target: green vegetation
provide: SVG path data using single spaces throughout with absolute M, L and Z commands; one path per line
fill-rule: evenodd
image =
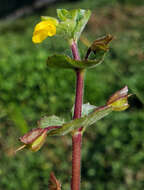
M 98 1 L 94 1 L 90 4 L 86 0 L 76 4 L 56 5 L 45 11 L 43 15 L 51 15 L 55 14 L 55 8 L 60 6 L 65 8 L 77 6 L 81 8 L 93 8 L 93 14 L 87 26 L 87 30 L 83 35 L 80 45 L 83 49 L 88 48 L 84 45 L 87 40 L 87 36 L 90 36 L 89 41 L 91 42 L 99 37 L 109 33 L 114 35 L 115 39 L 112 43 L 109 55 L 101 66 L 87 72 L 85 80 L 85 96 L 84 103 L 89 102 L 95 105 L 104 105 L 106 100 L 111 94 L 125 85 L 128 85 L 131 93 L 135 94 L 130 100 L 131 107 L 126 112 L 114 113 L 100 121 L 89 130 L 87 131 L 83 141 L 83 147 L 82 190 L 116 190 L 141 190 L 144 186 L 144 169 L 143 165 L 144 159 L 144 131 L 143 127 L 144 115 L 143 109 L 144 99 L 144 82 L 143 78 L 144 68 L 143 64 L 144 54 L 143 35 L 144 27 L 143 23 L 144 13 L 144 4 L 140 6 L 134 6 L 135 2 L 125 1 L 120 5 L 117 1 L 112 0 L 110 4 L 108 0 Z M 71 155 L 69 154 L 71 147 L 71 142 L 69 136 L 60 137 L 50 137 L 47 139 L 46 146 L 38 152 L 34 153 L 26 151 L 13 155 L 13 150 L 19 146 L 17 138 L 36 125 L 36 121 L 45 115 L 57 115 L 71 119 L 71 115 L 67 116 L 67 112 L 72 108 L 74 100 L 74 88 L 75 84 L 73 71 L 67 70 L 47 69 L 46 60 L 48 56 L 52 54 L 54 50 L 59 53 L 65 52 L 71 54 L 69 48 L 65 49 L 66 43 L 62 40 L 58 38 L 55 40 L 48 39 L 42 45 L 34 45 L 31 41 L 33 26 L 39 21 L 39 17 L 35 15 L 8 23 L 0 23 L 0 42 L 1 46 L 0 53 L 0 153 L 0 189 L 5 190 L 15 190 L 19 189 L 26 190 L 42 190 L 48 188 L 48 175 L 53 170 L 58 178 L 63 182 L 63 189 L 69 189 L 69 183 Z M 83 50 L 79 53 L 83 54 Z

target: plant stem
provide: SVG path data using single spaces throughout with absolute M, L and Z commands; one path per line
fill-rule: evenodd
M 80 190 L 81 171 L 81 150 L 82 138 L 81 127 L 78 131 L 74 131 L 72 138 L 72 175 L 71 186 L 71 190 Z M 76 72 L 76 89 L 75 102 L 74 111 L 74 115 L 73 119 L 80 118 L 81 116 L 82 107 L 83 99 L 83 95 L 84 77 L 84 70 L 77 69 Z M 76 60 L 80 60 L 79 54 L 78 52 L 77 45 L 73 40 L 71 47 L 74 59 Z
M 73 119 L 80 118 L 81 116 L 82 108 L 83 98 L 83 94 L 84 78 L 84 71 L 82 70 L 77 70 L 76 73 L 76 80 L 77 78 L 76 85 L 76 91 L 75 100 L 74 111 L 74 115 Z
M 77 43 L 74 41 L 72 41 L 71 46 L 72 53 L 75 60 L 80 60 L 80 57 L 78 52 Z
M 81 148 L 82 140 L 82 136 L 81 132 L 77 132 L 79 133 L 75 133 L 72 138 L 72 175 L 71 186 L 71 190 L 80 190 L 81 173 Z

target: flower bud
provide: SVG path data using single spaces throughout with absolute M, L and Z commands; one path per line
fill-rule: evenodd
M 23 136 L 18 139 L 23 143 L 24 143 L 24 145 L 17 149 L 16 152 L 26 147 L 34 152 L 38 151 L 41 148 L 45 141 L 47 134 L 47 129 L 37 128 L 35 129 L 34 129 L 27 133 Z
M 113 94 L 109 99 L 107 103 L 107 105 L 111 106 L 114 112 L 115 111 L 121 111 L 126 110 L 129 106 L 128 101 L 128 97 L 131 95 L 128 95 L 128 88 L 126 85 L 125 87 Z
M 20 150 L 21 150 L 26 147 L 27 148 L 34 152 L 38 151 L 41 148 L 45 141 L 47 136 L 48 132 L 52 132 L 50 131 L 55 130 L 61 128 L 61 126 L 47 126 L 49 127 L 41 128 L 37 128 L 33 129 L 27 133 L 23 136 L 18 139 L 24 144 L 16 150 L 15 153 Z

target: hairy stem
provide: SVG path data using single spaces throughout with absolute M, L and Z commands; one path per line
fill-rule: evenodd
M 74 132 L 72 138 L 72 175 L 71 186 L 71 190 L 80 190 L 81 169 L 81 152 L 82 136 L 81 129 L 78 129 L 80 130 Z M 76 89 L 75 102 L 74 111 L 74 115 L 73 119 L 80 118 L 81 116 L 83 99 L 83 95 L 84 77 L 84 70 L 76 70 Z M 77 45 L 73 40 L 71 47 L 71 51 L 72 49 L 73 56 L 75 60 L 80 60 L 79 54 L 78 52 Z

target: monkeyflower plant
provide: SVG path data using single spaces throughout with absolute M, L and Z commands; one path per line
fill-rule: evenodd
M 128 102 L 128 87 L 126 86 L 120 90 L 116 92 L 107 100 L 105 105 L 98 107 L 88 104 L 83 104 L 83 97 L 84 79 L 85 71 L 93 68 L 100 65 L 103 61 L 105 56 L 108 52 L 109 48 L 109 44 L 112 40 L 113 36 L 109 34 L 94 41 L 85 53 L 85 57 L 80 57 L 77 44 L 83 30 L 89 19 L 91 14 L 91 10 L 74 9 L 76 10 L 57 9 L 57 18 L 50 17 L 46 16 L 42 16 L 40 22 L 35 26 L 32 38 L 33 43 L 37 44 L 43 42 L 43 40 L 52 36 L 59 36 L 66 40 L 68 43 L 72 53 L 72 57 L 64 54 L 55 54 L 47 58 L 47 67 L 52 68 L 66 69 L 71 69 L 75 72 L 76 76 L 76 88 L 75 101 L 73 111 L 73 117 L 71 121 L 65 122 L 65 120 L 59 117 L 55 116 L 46 116 L 39 121 L 37 128 L 30 131 L 20 138 L 20 140 L 23 144 L 17 151 L 22 149 L 27 148 L 34 152 L 39 150 L 49 136 L 62 136 L 70 133 L 72 138 L 72 171 L 71 186 L 71 190 L 80 190 L 81 172 L 81 156 L 82 138 L 86 129 L 96 122 L 109 114 L 114 111 L 121 111 L 125 110 L 129 107 Z M 50 178 L 50 183 L 49 190 L 61 190 L 61 185 L 52 172 Z

